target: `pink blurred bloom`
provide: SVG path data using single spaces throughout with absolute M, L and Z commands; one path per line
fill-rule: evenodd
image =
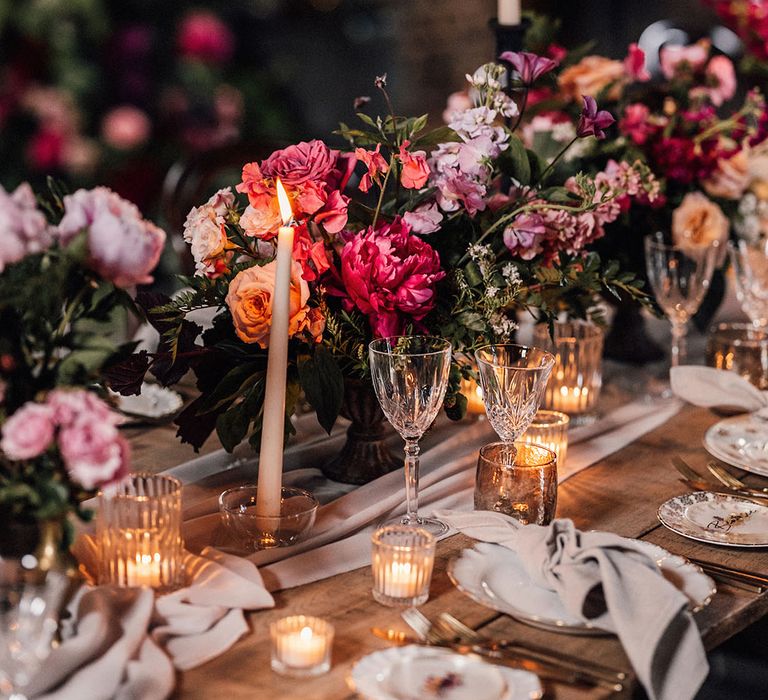
M 439 230 L 443 217 L 435 202 L 421 205 L 412 211 L 406 212 L 403 216 L 404 221 L 414 233 L 423 234 L 428 234 Z
M 546 55 L 550 58 L 554 60 L 559 64 L 566 58 L 568 52 L 566 48 L 556 43 L 550 43 L 546 50 Z
M 74 194 L 63 197 L 65 213 L 57 229 L 57 233 L 63 245 L 69 245 L 80 232 L 86 231 L 88 247 L 88 263 L 97 273 L 117 286 L 124 288 L 150 283 L 153 279 L 150 273 L 157 264 L 165 242 L 165 232 L 150 222 L 142 219 L 140 212 L 135 206 L 107 188 L 99 187 L 91 190 L 79 189 Z
M 119 150 L 129 150 L 144 144 L 149 138 L 151 127 L 151 123 L 146 113 L 139 109 L 130 105 L 125 105 L 112 109 L 104 118 L 101 131 L 104 141 L 111 146 Z
M 210 63 L 222 64 L 230 59 L 234 51 L 234 35 L 227 25 L 218 17 L 210 11 L 193 11 L 185 17 L 177 35 L 177 45 L 180 55 Z
M 645 66 L 645 52 L 639 47 L 637 43 L 631 43 L 628 48 L 628 54 L 624 61 L 624 67 L 627 74 L 632 80 L 640 82 L 646 82 L 650 80 L 651 76 Z
M 649 123 L 650 109 L 645 105 L 641 103 L 632 103 L 625 107 L 624 115 L 619 124 L 620 131 L 630 137 L 635 144 L 639 145 L 643 145 L 656 130 L 654 126 Z
M 363 148 L 355 148 L 355 155 L 357 160 L 363 162 L 367 169 L 360 182 L 359 189 L 364 192 L 368 192 L 371 187 L 374 183 L 379 183 L 380 175 L 386 174 L 389 168 L 388 163 L 380 153 L 381 144 L 379 143 L 374 151 L 369 151 Z
M 597 102 L 593 97 L 586 95 L 582 96 L 583 102 L 583 110 L 580 116 L 577 128 L 577 134 L 579 137 L 594 136 L 598 139 L 604 138 L 605 134 L 604 130 L 610 126 L 615 122 L 615 118 L 606 110 L 598 110 Z
M 466 91 L 460 91 L 449 94 L 445 109 L 442 115 L 443 122 L 447 124 L 453 119 L 455 114 L 463 112 L 473 107 L 473 102 Z
M 662 47 L 660 51 L 660 60 L 663 76 L 668 79 L 672 79 L 678 72 L 696 72 L 705 66 L 709 53 L 710 47 L 709 41 L 703 40 L 688 46 L 671 45 Z
M 406 150 L 410 142 L 406 141 L 400 147 L 399 156 L 402 166 L 402 170 L 400 180 L 402 185 L 407 189 L 420 189 L 427 182 L 430 173 L 426 158 L 426 153 L 423 151 L 410 152 Z
M 499 58 L 503 61 L 508 61 L 517 72 L 522 83 L 527 86 L 531 85 L 541 76 L 554 69 L 558 65 L 558 61 L 528 52 L 518 52 L 506 51 L 501 54 Z
M 735 94 L 737 86 L 737 82 L 734 67 L 732 62 L 727 56 L 719 55 L 712 58 L 708 64 L 705 73 L 708 82 L 712 86 L 707 88 L 707 93 L 712 104 L 718 107 L 732 98 Z
M 2 440 L 0 440 L 0 447 L 8 459 L 15 460 L 33 459 L 41 455 L 49 448 L 53 441 L 55 428 L 52 408 L 48 406 L 36 403 L 28 402 L 21 407 L 7 419 L 2 427 Z
M 44 215 L 37 208 L 34 194 L 28 183 L 22 183 L 10 194 L 0 185 L 0 272 L 2 272 L 7 264 L 18 262 L 27 255 L 44 251 L 51 243 L 51 233 Z
M 60 132 L 43 128 L 34 135 L 27 146 L 26 153 L 27 159 L 34 170 L 43 172 L 60 169 L 63 161 L 63 154 L 65 143 L 65 138 Z
M 120 434 L 114 425 L 96 420 L 89 416 L 85 415 L 60 430 L 58 441 L 61 454 L 70 477 L 88 490 L 96 488 L 119 480 L 128 475 L 129 449 L 127 442 Z
M 47 404 L 53 413 L 53 419 L 57 425 L 68 425 L 84 417 L 88 419 L 115 425 L 119 424 L 120 418 L 118 414 L 111 410 L 108 405 L 92 392 L 84 390 L 55 389 L 47 396 Z

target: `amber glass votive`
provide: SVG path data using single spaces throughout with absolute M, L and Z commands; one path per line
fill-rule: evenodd
M 435 537 L 424 529 L 403 525 L 393 525 L 377 529 L 372 536 L 372 548 L 373 596 L 376 601 L 386 606 L 405 606 L 410 607 L 422 604 L 428 599 L 435 554 Z
M 554 322 L 554 340 L 550 338 L 548 325 L 537 326 L 534 330 L 534 344 L 550 351 L 555 355 L 556 361 L 548 382 L 542 403 L 542 408 L 561 411 L 569 415 L 573 424 L 582 424 L 592 422 L 595 418 L 595 412 L 602 384 L 602 358 L 604 334 L 602 329 L 592 322 L 578 321 Z
M 181 535 L 181 501 L 182 485 L 179 480 L 166 475 L 134 474 L 120 484 L 99 493 L 99 509 L 97 523 L 97 537 L 99 545 L 99 583 L 126 587 L 147 586 L 160 591 L 172 590 L 182 584 L 183 572 L 183 543 Z
M 295 677 L 316 676 L 328 672 L 331 666 L 331 655 L 334 636 L 334 626 L 323 618 L 301 615 L 294 615 L 277 620 L 270 625 L 271 647 L 271 669 L 280 674 Z
M 768 389 L 768 330 L 754 327 L 751 323 L 729 323 L 718 324 L 710 330 L 707 342 L 706 355 L 706 362 L 708 366 L 735 372 L 762 390 Z
M 568 443 L 568 429 L 570 420 L 567 414 L 561 412 L 542 409 L 538 411 L 525 433 L 521 436 L 520 441 L 527 444 L 540 445 L 555 452 L 558 466 L 564 465 L 567 453 Z

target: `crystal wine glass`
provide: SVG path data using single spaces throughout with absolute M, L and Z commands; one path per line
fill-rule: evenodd
M 671 365 L 675 367 L 685 363 L 687 326 L 690 319 L 698 310 L 710 284 L 719 251 L 718 245 L 702 246 L 684 246 L 666 245 L 658 236 L 645 238 L 645 251 L 647 274 L 657 302 L 671 322 L 672 332 Z
M 513 443 L 525 432 L 538 410 L 549 377 L 555 363 L 555 355 L 542 349 L 512 344 L 496 344 L 479 347 L 475 353 L 486 411 L 491 425 L 504 443 Z
M 0 558 L 0 693 L 12 700 L 25 700 L 24 690 L 34 677 L 49 654 L 53 638 L 58 626 L 59 608 L 69 585 L 68 577 L 59 573 L 26 569 L 18 560 Z
M 728 245 L 731 260 L 734 268 L 735 288 L 737 297 L 743 310 L 747 315 L 755 328 L 765 328 L 768 324 L 768 247 L 764 241 L 756 244 L 750 244 L 742 240 Z
M 439 520 L 422 518 L 418 515 L 419 441 L 423 434 L 435 419 L 444 399 L 448 381 L 451 356 L 451 344 L 444 339 L 427 336 L 396 336 L 374 340 L 369 346 L 370 367 L 374 389 L 384 414 L 405 441 L 405 470 L 407 511 L 400 523 L 422 527 L 437 536 L 448 531 L 447 526 Z

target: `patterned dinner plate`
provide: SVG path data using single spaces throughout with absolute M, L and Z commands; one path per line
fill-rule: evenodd
M 757 414 L 745 414 L 728 418 L 718 422 L 707 430 L 703 441 L 706 450 L 717 459 L 756 474 L 768 477 L 768 419 Z
M 368 700 L 536 700 L 542 697 L 542 687 L 537 676 L 530 672 L 489 664 L 476 656 L 459 654 L 444 648 L 409 645 L 386 649 L 369 654 L 358 661 L 352 669 L 348 679 L 349 685 L 359 696 Z
M 741 547 L 768 547 L 768 507 L 737 496 L 711 492 L 696 492 L 675 497 L 662 504 L 658 511 L 658 517 L 662 524 L 671 530 L 687 538 L 718 545 Z

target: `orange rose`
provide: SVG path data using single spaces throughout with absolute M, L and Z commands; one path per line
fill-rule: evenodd
M 621 61 L 613 60 L 600 56 L 587 56 L 578 63 L 565 69 L 558 78 L 558 83 L 561 90 L 566 96 L 573 100 L 580 100 L 583 95 L 591 96 L 596 98 L 600 92 L 608 86 L 613 85 L 607 95 L 607 99 L 614 100 L 620 97 L 625 82 L 627 78 L 624 66 Z
M 272 296 L 275 283 L 276 262 L 272 261 L 263 266 L 254 266 L 240 272 L 231 282 L 226 299 L 238 337 L 246 343 L 257 343 L 264 349 L 268 348 L 272 313 Z M 309 289 L 301 275 L 302 269 L 298 262 L 293 262 L 291 270 L 290 308 L 289 335 L 293 336 L 307 328 Z

